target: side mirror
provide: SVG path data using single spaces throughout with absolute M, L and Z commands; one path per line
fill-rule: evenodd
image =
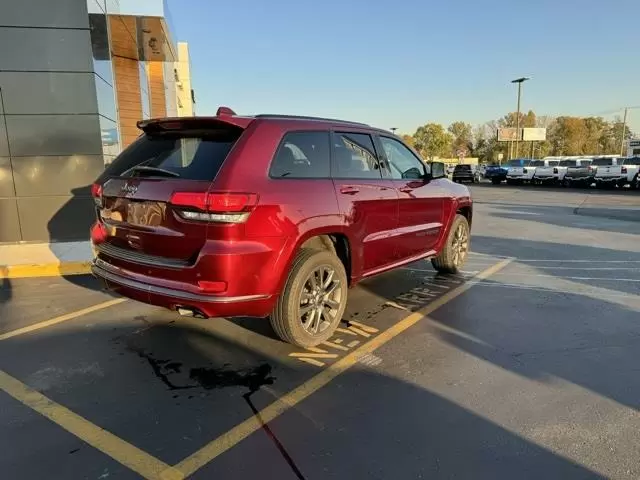
M 441 162 L 431 162 L 430 164 L 431 168 L 431 172 L 429 176 L 430 179 L 435 179 L 444 178 L 446 177 L 445 168 L 445 164 Z

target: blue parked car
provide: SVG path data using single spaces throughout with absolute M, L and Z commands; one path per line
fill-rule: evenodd
M 499 184 L 506 179 L 508 169 L 503 166 L 499 165 L 490 165 L 485 168 L 484 178 L 490 180 L 495 185 Z

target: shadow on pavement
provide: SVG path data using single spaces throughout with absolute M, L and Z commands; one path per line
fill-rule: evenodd
M 103 428 L 172 465 L 253 415 L 245 397 L 248 393 L 258 411 L 320 371 L 314 368 L 284 362 L 280 356 L 265 354 L 184 322 L 166 323 L 162 314 L 151 313 L 132 323 L 106 325 L 98 320 L 91 329 L 69 327 L 18 337 L 3 343 L 0 359 L 2 369 Z M 205 467 L 198 478 L 259 478 L 268 470 L 273 478 L 295 478 L 281 449 L 306 478 L 528 478 L 603 478 L 594 472 L 520 436 L 421 386 L 381 374 L 357 365 L 270 423 L 271 438 L 263 432 L 256 432 Z M 103 472 L 106 457 L 99 461 L 86 456 L 90 448 L 76 439 L 61 436 L 61 430 L 43 430 L 47 424 L 34 415 L 15 423 L 0 407 L 0 423 L 9 427 L 5 434 L 12 439 L 12 448 L 0 450 L 0 464 L 8 478 L 41 478 L 45 474 L 65 479 Z M 52 451 L 82 451 L 61 461 Z M 110 468 L 111 475 L 118 474 L 118 468 Z M 9 402 L 8 397 L 0 397 L 0 403 Z

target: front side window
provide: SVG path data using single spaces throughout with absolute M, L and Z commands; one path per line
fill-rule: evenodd
M 333 152 L 334 178 L 343 178 L 380 179 L 382 175 L 381 170 L 383 166 L 377 156 L 371 136 L 367 134 L 351 133 L 334 133 Z
M 425 166 L 423 162 L 419 159 L 404 145 L 400 142 L 394 139 L 386 137 L 380 137 L 381 142 L 390 167 L 391 177 L 395 179 L 420 179 L 424 177 Z
M 329 131 L 318 131 L 316 132 L 291 132 L 286 134 L 277 151 L 270 169 L 270 176 L 274 178 L 329 178 L 330 174 L 329 147 Z

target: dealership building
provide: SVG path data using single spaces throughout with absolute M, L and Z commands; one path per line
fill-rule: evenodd
M 164 0 L 24 0 L 14 2 L 1 0 L 0 9 L 0 243 L 74 241 L 87 239 L 89 227 L 95 215 L 89 186 L 111 160 L 140 134 L 136 124 L 139 120 L 152 117 L 193 115 L 195 100 L 191 86 L 188 45 L 175 42 L 170 13 Z

